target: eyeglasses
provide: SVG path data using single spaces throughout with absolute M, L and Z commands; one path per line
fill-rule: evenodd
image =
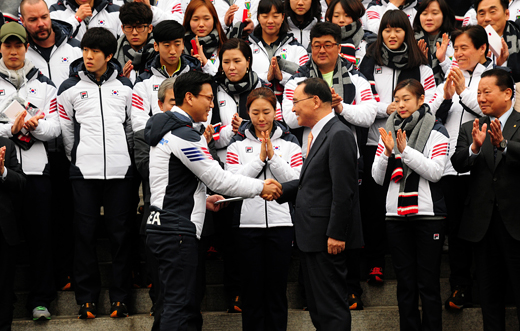
M 326 43 L 322 45 L 323 44 L 316 43 L 311 45 L 313 51 L 319 51 L 322 47 L 326 50 L 330 50 L 331 49 L 335 46 L 339 44 L 335 43 Z
M 198 94 L 197 97 L 201 96 L 207 98 L 210 103 L 213 102 L 214 98 L 214 96 L 212 95 L 208 95 Z
M 293 105 L 305 100 L 307 100 L 315 97 L 313 96 L 299 100 L 295 101 L 293 99 Z
M 139 33 L 146 31 L 144 30 L 150 25 L 146 24 L 142 24 L 140 25 L 123 25 L 123 28 L 124 32 L 132 32 L 134 29 Z

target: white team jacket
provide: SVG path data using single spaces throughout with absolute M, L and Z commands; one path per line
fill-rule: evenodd
M 232 140 L 227 150 L 226 169 L 233 173 L 264 180 L 269 178 L 273 178 L 282 183 L 300 178 L 299 177 L 303 161 L 300 147 L 295 136 L 289 133 L 288 128 L 275 121 L 273 125 L 273 132 L 271 138 L 274 154 L 272 159 L 265 162 L 260 160 L 261 143 L 254 133 L 254 128 L 251 122 L 247 122 L 239 128 L 239 132 Z M 262 228 L 282 226 L 293 226 L 288 203 L 279 204 L 275 201 L 268 202 L 259 197 L 243 200 L 239 205 L 240 211 L 239 228 Z
M 294 38 L 303 46 L 306 51 L 311 41 L 310 38 L 310 31 L 318 22 L 314 17 L 312 22 L 302 29 L 299 28 L 295 25 L 290 17 L 287 17 L 287 21 L 289 26 L 289 30 L 288 32 L 293 34 Z M 326 9 L 322 12 L 325 13 Z
M 520 0 L 512 0 L 509 4 L 509 20 L 514 21 L 520 19 Z M 466 13 L 463 20 L 463 26 L 473 25 L 477 25 L 478 24 L 476 16 L 476 10 L 473 5 Z
M 437 216 L 435 205 L 444 201 L 439 187 L 431 184 L 439 181 L 443 174 L 447 161 L 448 163 L 450 145 L 446 130 L 442 125 L 436 124 L 431 132 L 424 149 L 422 153 L 408 146 L 406 147 L 401 155 L 403 163 L 420 176 L 418 191 L 418 213 L 412 215 Z M 379 140 L 378 148 L 376 154 L 372 167 L 372 175 L 376 183 L 383 185 L 387 171 L 388 159 L 384 152 L 385 148 L 383 142 Z M 386 216 L 400 216 L 397 212 L 400 184 L 390 180 L 386 202 Z
M 472 74 L 464 70 L 462 72 L 464 76 L 465 80 L 466 89 L 459 95 L 455 93 L 452 98 L 453 103 L 449 111 L 448 116 L 444 125 L 449 133 L 451 150 L 449 157 L 453 156 L 455 150 L 460 128 L 463 124 L 469 121 L 472 121 L 477 117 L 464 109 L 468 109 L 482 117 L 483 115 L 477 100 L 477 91 L 482 73 L 493 68 L 493 63 L 489 60 L 486 65 L 478 64 L 474 69 Z M 428 103 L 433 114 L 435 114 L 444 100 L 444 83 L 438 86 L 432 100 Z M 446 167 L 444 175 L 457 175 L 458 173 L 453 167 L 449 159 Z M 465 175 L 470 173 L 466 172 Z
M 387 0 L 382 0 L 378 2 L 374 1 L 370 3 L 366 12 L 366 19 L 363 23 L 364 28 L 376 34 L 378 34 L 380 23 L 383 16 L 388 10 L 399 10 L 399 8 L 394 5 Z M 407 0 L 405 6 L 402 10 L 408 17 L 412 26 L 417 11 L 415 8 L 417 4 L 417 0 Z
M 374 69 L 374 80 L 376 90 L 378 94 L 377 101 L 377 117 L 374 123 L 370 128 L 368 135 L 368 140 L 367 145 L 372 146 L 377 146 L 380 135 L 378 129 L 381 127 L 385 127 L 386 120 L 389 116 L 386 112 L 388 106 L 393 100 L 393 91 L 398 82 L 398 78 L 401 71 L 383 66 L 383 67 L 376 65 Z M 436 87 L 432 69 L 426 65 L 420 65 L 420 82 L 423 86 L 425 90 L 425 103 L 428 103 L 433 97 Z
M 39 120 L 37 128 L 31 133 L 37 140 L 29 150 L 25 151 L 16 146 L 18 160 L 23 170 L 26 175 L 36 175 L 49 174 L 47 152 L 44 143 L 59 136 L 61 131 L 58 118 L 56 98 L 56 86 L 36 68 L 34 66 L 26 75 L 26 81 L 22 85 L 18 91 L 3 73 L 0 73 L 0 103 L 17 93 L 20 97 L 36 106 L 45 113 L 45 117 Z M 12 123 L 0 123 L 0 136 L 9 138 L 12 137 L 11 131 Z M 29 60 L 26 59 L 26 67 Z
M 130 142 L 133 142 L 131 135 L 130 112 L 132 93 L 132 86 L 130 80 L 120 75 L 121 68 L 116 66 L 116 62 L 109 62 L 108 70 L 102 77 L 101 85 L 84 68 L 83 59 L 78 59 L 71 66 L 71 75 L 60 87 L 58 94 L 58 105 L 64 145 L 66 153 L 71 163 L 70 177 L 84 179 L 100 179 L 104 180 L 128 178 L 131 174 Z

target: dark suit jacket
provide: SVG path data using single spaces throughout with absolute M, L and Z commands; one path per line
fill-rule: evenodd
M 520 195 L 518 191 L 520 184 L 520 128 L 520 114 L 513 110 L 504 127 L 503 134 L 504 138 L 508 140 L 508 146 L 505 156 L 499 150 L 495 161 L 494 150 L 488 134 L 479 154 L 470 158 L 469 149 L 473 141 L 471 133 L 473 122 L 468 122 L 463 125 L 459 133 L 456 150 L 451 159 L 454 168 L 461 173 L 471 171 L 471 177 L 468 197 L 466 201 L 459 236 L 463 239 L 473 242 L 480 242 L 486 233 L 492 217 L 493 208 L 496 204 L 506 229 L 514 239 L 520 240 L 520 217 L 517 212 L 520 205 Z M 480 128 L 485 123 L 489 126 L 490 120 L 487 116 L 480 119 Z
M 18 216 L 22 213 L 20 197 L 25 185 L 26 180 L 17 159 L 15 146 L 12 141 L 3 137 L 0 137 L 0 147 L 6 146 L 6 151 L 5 156 L 4 167 L 8 169 L 6 178 L 4 182 L 0 179 L 0 229 L 6 241 L 9 245 L 15 245 L 20 243 L 20 237 L 18 231 L 17 222 Z
M 282 184 L 283 188 L 283 194 L 278 203 L 295 200 L 295 214 L 294 223 L 297 245 L 304 252 L 318 252 L 327 250 L 327 241 L 329 237 L 346 242 L 346 248 L 362 248 L 363 242 L 359 204 L 357 159 L 357 149 L 355 139 L 351 130 L 334 116 L 323 128 L 316 138 L 310 151 L 303 164 L 299 180 Z

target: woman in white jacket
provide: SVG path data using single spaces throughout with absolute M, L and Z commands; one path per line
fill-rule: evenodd
M 184 39 L 185 53 L 193 56 L 197 58 L 205 69 L 205 72 L 211 75 L 215 75 L 219 66 L 219 61 L 218 54 L 222 46 L 227 39 L 221 25 L 216 11 L 214 6 L 210 0 L 192 0 L 186 8 L 183 25 L 186 31 Z M 193 40 L 198 48 L 193 50 L 192 44 Z
M 424 102 L 425 98 L 423 86 L 416 80 L 408 78 L 397 85 L 394 94 L 397 110 L 391 114 L 386 123 L 386 128 L 379 128 L 380 136 L 377 153 L 372 168 L 372 176 L 379 186 L 389 182 L 386 203 L 386 226 L 390 251 L 397 280 L 397 297 L 399 309 L 401 330 L 442 330 L 442 311 L 440 291 L 440 265 L 444 236 L 446 209 L 441 189 L 437 183 L 441 178 L 449 156 L 449 140 L 447 131 L 436 119 Z M 419 295 L 422 303 L 422 322 L 418 306 Z
M 242 318 L 243 330 L 279 330 L 287 330 L 287 313 L 288 309 L 286 295 L 287 278 L 292 247 L 293 233 L 291 211 L 288 203 L 279 204 L 275 201 L 268 202 L 259 197 L 247 199 L 236 205 L 234 223 L 237 228 L 237 242 L 241 254 L 242 302 Z M 276 97 L 269 88 L 257 88 L 247 97 L 247 108 L 251 120 L 242 124 L 237 135 L 233 138 L 228 148 L 226 166 L 229 171 L 254 178 L 273 178 L 280 182 L 298 179 L 303 164 L 301 149 L 295 136 L 290 133 L 287 127 L 275 120 Z
M 289 0 L 284 2 L 286 19 L 289 27 L 289 32 L 293 34 L 295 38 L 306 49 L 310 49 L 308 48 L 310 41 L 310 31 L 316 23 L 322 21 L 322 12 L 325 12 L 326 8 L 322 8 L 321 0 Z

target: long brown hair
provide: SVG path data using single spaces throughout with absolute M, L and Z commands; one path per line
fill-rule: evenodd
M 183 25 L 187 33 L 188 32 L 193 32 L 191 29 L 190 22 L 193 15 L 196 10 L 204 5 L 208 9 L 213 18 L 214 22 L 213 29 L 217 30 L 219 36 L 218 51 L 227 40 L 227 38 L 223 30 L 219 20 L 218 15 L 216 11 L 214 6 L 210 0 L 191 0 L 189 4 L 186 9 Z

